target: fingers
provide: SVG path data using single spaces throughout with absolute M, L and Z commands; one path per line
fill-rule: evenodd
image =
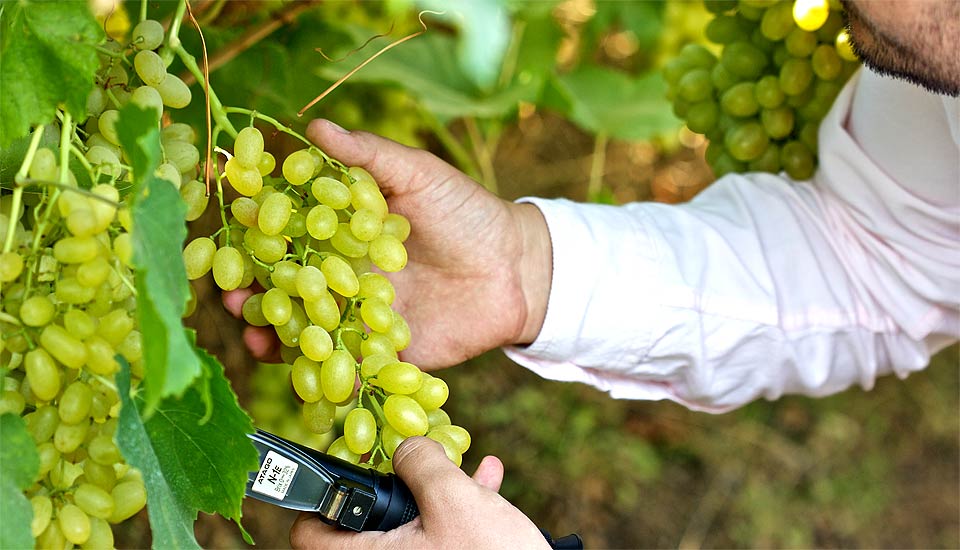
M 248 287 L 222 293 L 222 299 L 225 309 L 235 317 L 239 319 L 242 315 L 242 308 L 243 304 L 250 296 L 254 294 L 254 290 Z
M 316 513 L 302 512 L 293 523 L 290 533 L 290 543 L 293 548 L 300 549 L 322 549 L 327 550 L 369 548 L 381 548 L 385 545 L 379 540 L 383 537 L 383 532 L 369 532 L 357 533 L 346 530 L 338 529 L 321 521 Z
M 425 184 L 424 179 L 450 176 L 455 170 L 449 165 L 433 155 L 424 151 L 408 147 L 388 139 L 362 131 L 350 132 L 325 119 L 316 119 L 309 123 L 306 132 L 306 136 L 328 154 L 349 166 L 360 166 L 367 170 L 377 181 L 386 196 L 411 191 L 410 186 L 416 184 Z
M 276 334 L 275 330 L 271 327 L 262 327 L 248 326 L 244 328 L 243 335 L 244 342 L 247 347 L 254 358 L 266 363 L 277 363 L 281 361 L 280 356 L 280 348 L 281 344 Z
M 504 468 L 502 463 L 497 457 L 491 456 L 486 456 L 481 461 L 472 477 L 472 479 L 482 486 L 498 493 L 504 476 Z
M 446 455 L 440 444 L 426 437 L 412 437 L 407 439 L 398 447 L 393 456 L 393 466 L 396 473 L 405 483 L 411 491 L 422 512 L 427 514 L 432 510 L 445 510 L 456 503 L 444 503 L 443 500 L 447 495 L 456 494 L 458 486 L 471 486 L 472 482 Z M 437 492 L 437 487 L 443 487 L 444 491 Z

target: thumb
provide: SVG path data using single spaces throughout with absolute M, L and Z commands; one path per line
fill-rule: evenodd
M 395 472 L 405 483 L 411 491 L 422 513 L 428 514 L 438 506 L 450 505 L 449 499 L 444 496 L 452 492 L 456 492 L 463 486 L 472 485 L 473 481 L 448 458 L 440 444 L 426 437 L 409 437 L 397 448 L 393 456 L 393 467 Z
M 441 181 L 456 174 L 455 169 L 437 157 L 423 150 L 408 147 L 388 139 L 363 131 L 348 131 L 328 120 L 316 119 L 310 122 L 306 130 L 306 136 L 324 152 L 348 166 L 360 166 L 371 174 L 386 195 L 406 193 L 412 191 L 414 186 L 423 188 L 435 181 Z

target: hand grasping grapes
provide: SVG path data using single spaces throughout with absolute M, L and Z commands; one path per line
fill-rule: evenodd
M 401 272 L 388 275 L 396 288 L 395 309 L 406 318 L 411 330 L 411 343 L 401 357 L 426 369 L 450 366 L 488 350 L 504 345 L 530 342 L 536 337 L 544 317 L 551 275 L 551 247 L 544 220 L 535 206 L 502 201 L 459 171 L 433 155 L 365 132 L 348 132 L 325 120 L 312 121 L 306 135 L 328 154 L 346 164 L 364 167 L 379 184 L 391 210 L 408 218 L 413 229 L 406 244 L 410 262 Z M 268 332 L 250 328 L 244 336 L 248 347 L 261 358 L 275 357 L 277 346 Z M 250 292 L 237 291 L 223 296 L 227 308 L 236 315 Z

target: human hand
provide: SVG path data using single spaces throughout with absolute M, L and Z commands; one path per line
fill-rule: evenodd
M 500 346 L 533 342 L 542 327 L 550 285 L 552 266 L 552 250 L 545 222 L 537 207 L 529 204 L 515 204 L 498 198 L 458 170 L 428 152 L 404 146 L 366 132 L 349 133 L 327 120 L 315 120 L 307 127 L 307 136 L 324 151 L 347 165 L 364 167 L 377 181 L 392 211 L 407 216 L 413 229 L 406 243 L 409 259 L 405 270 L 387 275 L 396 288 L 396 300 L 392 307 L 405 317 L 411 331 L 411 344 L 399 357 L 415 364 L 426 370 L 450 366 Z M 253 354 L 261 358 L 276 358 L 278 346 L 269 329 L 248 328 L 244 337 Z M 224 294 L 224 304 L 236 315 L 251 292 L 242 290 Z
M 503 478 L 503 464 L 493 456 L 485 457 L 471 478 L 450 461 L 439 444 L 428 438 L 414 436 L 399 446 L 393 457 L 393 466 L 397 474 L 409 487 L 419 507 L 420 516 L 408 523 L 387 532 L 372 531 L 357 533 L 337 529 L 324 523 L 314 514 L 302 513 L 291 527 L 290 541 L 293 548 L 356 549 L 407 548 L 427 549 L 480 548 L 549 548 L 544 536 L 530 520 L 497 493 Z

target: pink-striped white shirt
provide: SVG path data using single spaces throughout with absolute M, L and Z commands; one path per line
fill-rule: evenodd
M 544 214 L 552 240 L 554 269 L 546 318 L 538 338 L 530 346 L 505 349 L 510 358 L 546 378 L 592 384 L 617 398 L 670 399 L 694 409 L 721 413 L 761 397 L 773 400 L 788 392 L 822 397 L 857 384 L 869 390 L 878 376 L 893 373 L 901 377 L 925 367 L 931 354 L 959 338 L 960 321 L 960 100 L 929 93 L 910 84 L 862 70 L 851 79 L 822 123 L 819 134 L 820 166 L 811 182 L 796 182 L 770 174 L 729 175 L 717 181 L 689 203 L 674 206 L 652 203 L 611 206 L 529 198 Z

